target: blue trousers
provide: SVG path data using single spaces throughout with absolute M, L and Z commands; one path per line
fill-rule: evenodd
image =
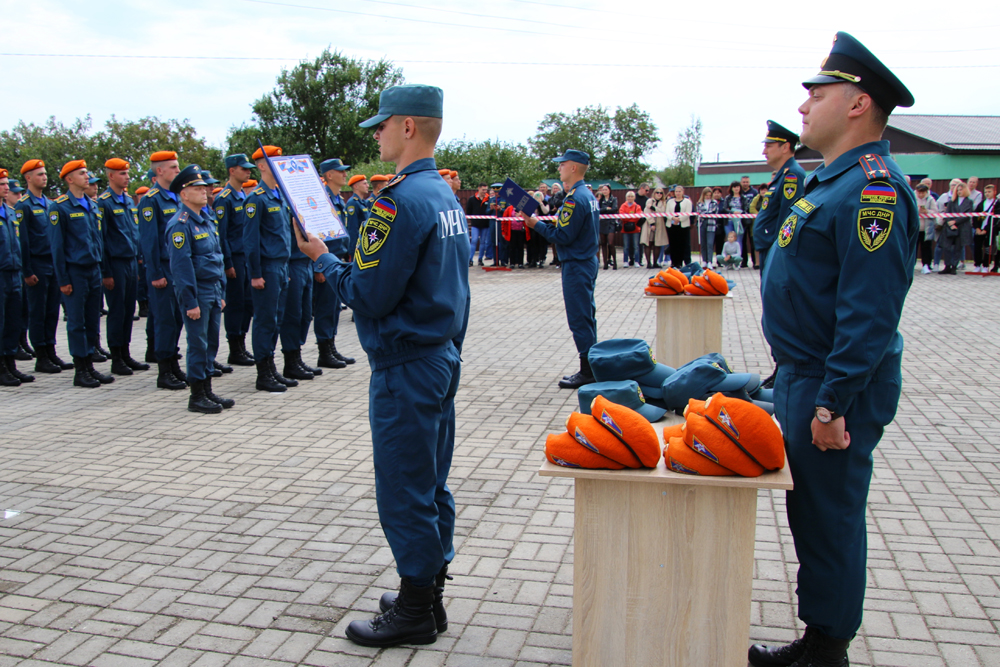
M 313 311 L 314 321 L 313 325 L 317 343 L 335 338 L 338 332 L 341 309 L 341 304 L 338 293 L 325 284 L 316 283 L 313 287 Z
M 138 283 L 136 258 L 110 258 L 109 262 L 114 283 L 114 290 L 104 290 L 108 308 L 108 314 L 106 323 L 107 331 L 107 345 L 117 347 L 123 347 L 130 344 L 132 333 Z
M 218 348 L 221 319 L 221 286 L 218 286 L 215 296 L 204 295 L 199 288 L 198 303 L 201 312 L 199 319 L 195 320 L 188 317 L 186 311 L 178 301 L 177 307 L 182 314 L 187 343 L 186 373 L 191 381 L 202 381 L 208 377 L 208 370 L 213 366 Z
M 232 261 L 236 277 L 227 279 L 226 288 L 226 307 L 224 311 L 224 319 L 226 335 L 229 339 L 244 336 L 249 332 L 253 309 L 250 280 L 247 271 L 245 254 L 233 254 Z
M 455 396 L 459 385 L 461 360 L 454 346 L 450 342 L 442 349 L 420 359 L 371 372 L 369 417 L 372 435 L 377 505 L 381 524 L 395 559 L 398 574 L 418 586 L 430 586 L 442 566 L 454 558 L 453 538 L 455 522 L 454 500 L 446 482 L 451 465 L 455 434 Z
M 21 312 L 22 308 L 22 279 L 20 271 L 0 271 L 0 314 L 0 355 L 9 356 L 17 354 L 22 326 Z
M 40 262 L 38 258 L 33 258 L 34 275 L 38 278 L 38 283 L 33 286 L 26 286 L 29 313 L 28 326 L 30 339 L 33 346 L 44 345 L 55 345 L 59 319 L 59 310 L 62 296 L 50 262 Z
M 266 281 L 264 289 L 251 289 L 254 313 L 252 324 L 252 345 L 254 359 L 259 360 L 273 356 L 279 336 L 280 325 L 283 319 L 288 291 L 289 271 L 287 262 L 278 260 L 269 260 L 261 259 L 262 278 Z
M 843 639 L 851 639 L 861 625 L 866 583 L 867 540 L 865 514 L 873 463 L 873 451 L 881 438 L 884 428 L 894 417 L 901 390 L 900 364 L 898 357 L 882 365 L 869 384 L 857 397 L 844 417 L 851 440 L 847 449 L 822 452 L 812 442 L 811 425 L 814 415 L 816 398 L 823 380 L 823 369 L 800 371 L 792 364 L 780 361 L 774 391 L 775 414 L 783 430 L 789 465 L 795 488 L 786 495 L 787 514 L 799 562 L 798 583 L 799 619 L 830 636 Z
M 639 256 L 639 241 L 640 233 L 621 233 L 623 244 L 623 265 L 628 263 L 632 266 L 635 262 L 638 255 L 641 263 L 641 256 Z
M 137 274 L 138 278 L 137 283 L 137 301 L 141 302 L 148 301 L 148 289 L 146 275 L 146 269 L 144 261 L 139 261 L 137 258 Z
M 281 348 L 283 352 L 298 351 L 307 338 L 313 311 L 313 286 L 314 280 L 311 260 L 292 260 L 289 264 L 289 278 L 285 309 L 281 324 L 280 332 Z
M 479 251 L 479 261 L 482 262 L 486 253 L 487 245 L 486 237 L 489 229 L 476 227 L 469 225 L 470 245 L 470 262 L 475 258 L 477 242 L 480 244 Z
M 582 260 L 569 260 L 561 259 L 561 270 L 562 288 L 568 323 L 578 352 L 585 355 L 597 341 L 596 320 L 595 287 L 598 270 L 597 256 Z
M 172 275 L 169 270 L 168 265 L 164 264 L 163 270 L 168 282 L 167 286 L 163 288 L 155 288 L 150 281 L 149 288 L 150 315 L 147 325 L 147 336 L 152 325 L 155 353 L 157 360 L 165 360 L 173 358 L 179 350 L 178 343 L 183 325 L 180 310 L 174 292 Z
M 99 335 L 100 313 L 102 302 L 102 289 L 100 268 L 98 264 L 88 265 L 80 265 L 68 264 L 67 268 L 72 288 L 72 294 L 63 298 L 67 317 L 67 330 L 70 353 L 74 357 L 88 357 L 93 351 L 93 343 Z
M 498 237 L 497 232 L 497 223 L 495 219 L 489 221 L 489 227 L 484 231 L 485 235 L 485 244 L 486 248 L 485 253 L 485 258 L 488 260 L 493 260 L 495 255 L 496 245 L 496 241 Z

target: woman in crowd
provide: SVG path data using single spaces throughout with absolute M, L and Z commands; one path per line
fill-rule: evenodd
M 539 234 L 526 230 L 527 268 L 544 268 L 546 242 L 543 237 Z M 544 193 L 540 191 L 529 192 L 539 205 L 535 215 L 550 215 L 550 208 L 545 199 Z
M 922 274 L 928 274 L 932 272 L 933 254 L 933 247 L 935 239 L 942 223 L 939 218 L 931 217 L 923 217 L 929 213 L 934 213 L 938 211 L 937 202 L 929 194 L 929 189 L 927 185 L 919 184 L 915 189 L 920 218 L 920 223 L 918 237 L 918 247 L 922 264 Z
M 664 221 L 664 216 L 666 209 L 666 203 L 664 197 L 664 190 L 662 186 L 658 186 L 653 192 L 652 198 L 647 201 L 645 212 L 646 216 L 646 224 L 642 233 L 646 236 L 645 254 L 648 268 L 660 268 L 658 261 L 659 248 L 668 243 L 668 238 Z
M 706 268 L 713 267 L 713 251 L 715 244 L 716 224 L 717 218 L 702 217 L 711 214 L 716 214 L 720 211 L 718 203 L 713 197 L 713 189 L 709 187 L 704 187 L 696 207 L 696 211 L 698 215 L 698 223 L 699 241 L 702 264 Z
M 627 266 L 635 266 L 636 257 L 638 250 L 640 235 L 641 218 L 621 219 L 623 246 L 623 268 Z M 636 202 L 636 193 L 630 190 L 626 194 L 626 201 L 619 209 L 619 214 L 641 214 L 642 210 Z M 642 264 L 640 255 L 639 261 L 640 267 Z
M 618 199 L 611 194 L 610 187 L 606 184 L 599 187 L 597 199 L 601 217 L 599 221 L 600 247 L 604 270 L 608 269 L 610 264 L 614 270 L 618 270 L 614 242 L 617 220 L 603 217 L 609 214 L 617 214 L 619 209 Z
M 944 268 L 938 273 L 948 275 L 957 275 L 957 265 L 964 259 L 959 255 L 964 251 L 964 247 L 971 244 L 972 231 L 971 226 L 971 217 L 958 217 L 952 218 L 944 217 L 939 243 L 942 249 Z M 960 213 L 971 213 L 975 208 L 966 184 L 959 180 L 950 199 L 946 204 L 943 212 L 947 214 Z
M 981 216 L 974 219 L 974 255 L 975 271 L 985 273 L 989 272 L 990 261 L 993 254 L 993 240 L 995 236 L 992 229 L 992 217 Z M 991 184 L 984 187 L 983 198 L 975 208 L 975 212 L 992 213 L 995 206 L 995 186 Z
M 677 185 L 674 190 L 673 195 L 667 202 L 666 212 L 668 216 L 668 233 L 670 248 L 671 266 L 678 269 L 690 263 L 690 214 L 692 210 L 692 203 L 689 198 L 685 198 L 683 186 Z
M 728 213 L 741 214 L 746 212 L 742 195 L 739 181 L 733 181 L 729 187 L 729 194 L 724 198 L 722 206 L 722 213 Z M 727 218 L 726 227 L 726 233 L 733 232 L 737 233 L 737 242 L 742 245 L 743 229 L 743 222 L 741 218 L 737 217 Z
M 722 219 L 716 219 L 716 229 L 714 250 L 714 254 L 717 255 L 721 253 L 725 242 L 726 242 L 725 223 Z M 715 186 L 713 189 L 713 201 L 715 201 L 719 213 L 723 213 L 723 207 L 724 199 L 723 192 L 721 187 Z

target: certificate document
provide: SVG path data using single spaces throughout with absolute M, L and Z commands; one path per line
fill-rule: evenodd
M 329 199 L 310 156 L 303 155 L 275 156 L 269 158 L 272 172 L 287 196 L 301 229 L 311 233 L 325 241 L 345 237 L 348 233 Z

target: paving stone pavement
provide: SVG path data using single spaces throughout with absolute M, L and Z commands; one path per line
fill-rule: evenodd
M 254 391 L 254 369 L 241 369 L 215 382 L 218 393 L 238 399 L 236 408 L 216 416 L 187 413 L 185 393 L 156 390 L 153 370 L 96 390 L 73 389 L 67 372 L 0 394 L 0 665 L 178 666 L 248 665 L 505 666 L 569 665 L 571 660 L 573 486 L 569 480 L 537 477 L 545 434 L 559 430 L 576 402 L 574 392 L 555 388 L 556 379 L 576 369 L 575 351 L 566 325 L 557 269 L 472 273 L 473 307 L 457 404 L 458 434 L 451 483 L 458 507 L 454 580 L 447 587 L 449 630 L 430 647 L 377 650 L 356 647 L 342 637 L 347 622 L 374 613 L 380 593 L 397 585 L 392 558 L 377 522 L 367 416 L 369 372 L 347 316 L 337 346 L 360 362 L 276 396 Z M 1000 665 L 1000 498 L 998 490 L 1000 387 L 1000 280 L 917 275 L 900 327 L 906 338 L 903 393 L 897 416 L 876 452 L 869 515 L 870 558 L 865 623 L 850 652 L 852 665 L 985 667 Z M 797 568 L 780 492 L 760 492 L 751 638 L 784 641 L 795 637 L 794 579 Z M 600 272 L 597 293 L 600 337 L 654 337 L 654 306 L 639 297 L 648 271 L 636 268 Z M 726 308 L 724 353 L 734 367 L 767 374 L 771 365 L 760 327 L 759 275 L 750 269 L 731 273 L 741 284 Z

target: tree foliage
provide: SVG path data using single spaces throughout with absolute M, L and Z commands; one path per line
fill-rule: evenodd
M 674 183 L 689 186 L 694 184 L 696 171 L 702 159 L 702 123 L 700 118 L 692 115 L 690 125 L 678 133 L 674 148 L 674 159 L 670 166 L 663 170 L 659 175 L 663 182 L 667 184 Z
M 481 182 L 489 184 L 498 181 L 502 181 L 509 177 L 527 189 L 532 189 L 547 174 L 525 145 L 491 140 L 476 142 L 464 140 L 453 140 L 443 144 L 439 144 L 435 152 L 436 162 L 440 168 L 446 168 L 458 171 L 463 182 L 463 187 L 473 189 Z

